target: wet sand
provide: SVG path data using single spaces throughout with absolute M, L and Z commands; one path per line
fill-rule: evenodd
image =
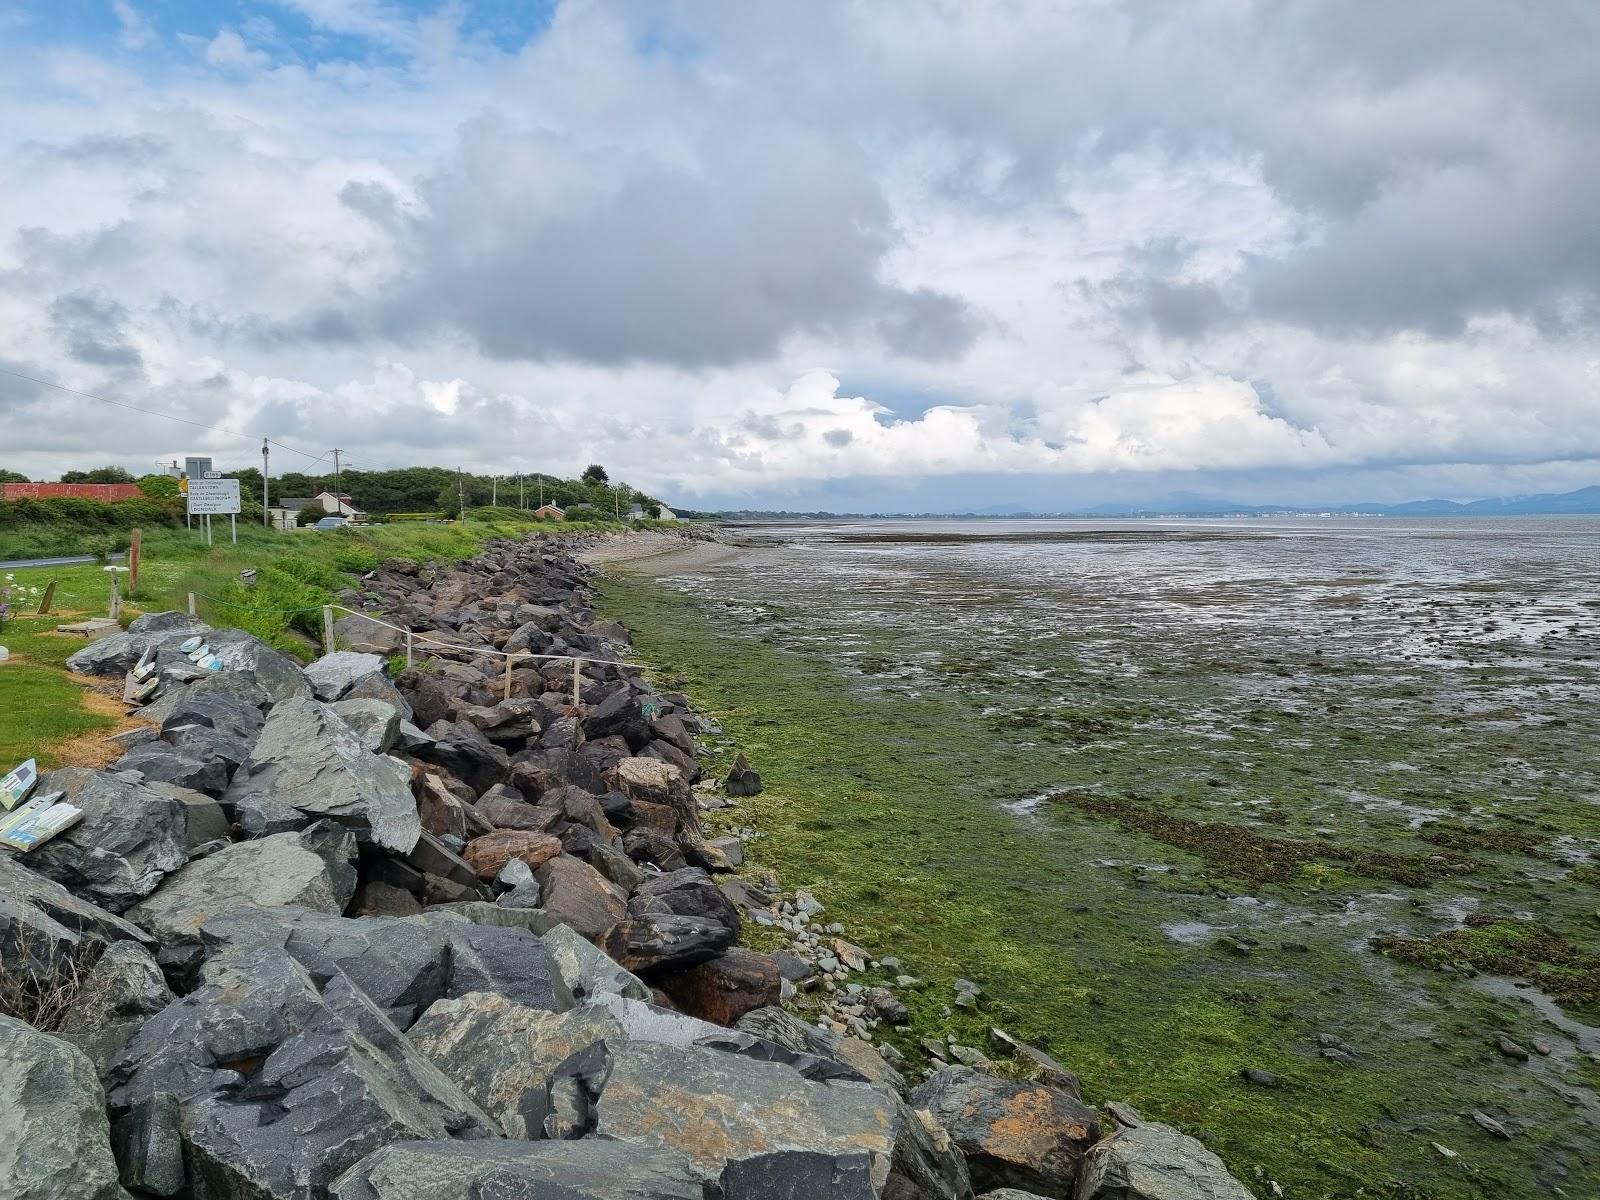
M 656 532 L 638 532 L 611 537 L 579 555 L 580 560 L 589 565 L 651 576 L 690 571 L 730 562 L 748 553 L 748 548 L 730 544 Z

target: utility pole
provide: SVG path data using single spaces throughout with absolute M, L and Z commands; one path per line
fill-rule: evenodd
M 498 476 L 492 476 L 492 492 L 491 507 L 494 508 L 498 506 L 497 499 L 497 494 Z
M 336 505 L 340 500 L 342 493 L 340 483 L 340 468 L 339 457 L 342 451 L 338 448 L 334 448 L 332 452 L 334 460 L 335 474 L 335 487 L 334 492 L 336 499 Z
M 270 514 L 268 510 L 269 491 L 268 486 L 269 446 L 268 441 L 264 436 L 262 444 L 263 467 L 262 471 L 263 479 L 263 522 L 265 527 L 270 527 Z
M 462 471 L 458 466 L 458 520 L 464 519 L 464 485 Z
M 525 502 L 523 492 L 523 485 L 524 481 L 523 476 L 520 472 L 518 476 L 519 490 L 519 509 L 525 509 Z

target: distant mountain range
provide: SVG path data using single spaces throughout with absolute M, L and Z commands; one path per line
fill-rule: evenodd
M 1441 499 L 1434 499 L 1388 504 L 1376 502 L 1332 505 L 1250 504 L 1199 497 L 1172 497 L 1169 503 L 1153 506 L 1114 504 L 1098 505 L 1084 511 L 1092 515 L 1180 515 L 1365 514 L 1392 516 L 1455 516 L 1600 515 L 1600 484 L 1565 493 L 1493 498 L 1463 503 Z
M 1199 496 L 1179 494 L 1148 504 L 1107 503 L 1085 508 L 1047 512 L 1016 505 L 996 505 L 960 513 L 841 513 L 821 511 L 725 511 L 715 515 L 728 519 L 763 520 L 933 516 L 1018 517 L 1126 516 L 1130 517 L 1207 516 L 1335 515 L 1502 517 L 1537 515 L 1600 515 L 1600 484 L 1565 493 L 1493 498 L 1464 503 L 1440 499 L 1413 501 L 1394 504 L 1370 503 L 1304 505 L 1290 504 L 1252 504 Z

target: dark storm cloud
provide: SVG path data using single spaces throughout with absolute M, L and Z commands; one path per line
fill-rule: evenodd
M 568 358 L 606 364 L 646 361 L 688 366 L 731 363 L 766 356 L 799 330 L 845 336 L 872 327 L 897 354 L 932 359 L 958 356 L 975 337 L 976 323 L 965 301 L 927 289 L 904 290 L 882 281 L 882 258 L 895 242 L 887 207 L 863 157 L 842 142 L 796 126 L 733 132 L 706 144 L 696 169 L 624 161 L 584 161 L 548 138 L 481 121 L 465 131 L 461 156 L 423 188 L 427 209 L 408 234 L 417 267 L 387 309 L 387 327 L 397 335 L 445 324 L 469 333 L 491 356 L 508 359 Z M 345 195 L 345 203 L 384 211 L 382 199 L 366 192 Z M 544 179 L 564 179 L 574 195 L 540 195 Z
M 129 314 L 121 304 L 94 293 L 79 291 L 60 295 L 50 306 L 49 312 L 54 331 L 71 357 L 79 362 L 92 365 L 125 369 L 142 367 L 143 360 L 138 350 L 128 342 L 124 330 Z

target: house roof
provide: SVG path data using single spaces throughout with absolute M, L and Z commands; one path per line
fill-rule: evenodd
M 316 498 L 280 498 L 269 507 L 296 511 L 315 506 L 321 506 Z

